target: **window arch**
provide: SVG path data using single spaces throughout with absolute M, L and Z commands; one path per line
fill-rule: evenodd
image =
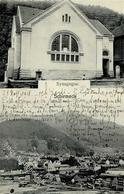
M 79 62 L 79 45 L 77 40 L 72 34 L 66 33 L 61 33 L 59 34 L 55 37 L 54 38 L 52 41 L 51 46 L 51 59 L 52 61 L 69 62 Z
M 70 23 L 71 21 L 71 15 L 70 17 L 67 13 L 63 15 L 62 16 L 62 22 L 65 22 Z
M 103 56 L 109 56 L 109 51 L 107 50 L 103 50 Z

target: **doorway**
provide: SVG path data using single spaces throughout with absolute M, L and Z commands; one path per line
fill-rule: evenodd
M 105 78 L 110 77 L 109 74 L 109 59 L 103 59 L 103 75 Z

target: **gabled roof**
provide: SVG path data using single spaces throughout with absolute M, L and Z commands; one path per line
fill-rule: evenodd
M 124 24 L 121 25 L 117 27 L 113 30 L 113 35 L 114 33 L 115 37 L 124 36 Z
M 99 20 L 91 19 L 90 19 L 90 21 L 100 33 L 104 36 L 112 36 L 112 34 Z
M 54 5 L 55 7 L 57 3 L 55 4 L 54 4 L 50 7 L 44 10 L 43 9 L 39 9 L 25 6 L 20 6 L 18 7 L 20 14 L 19 14 L 21 18 L 21 21 L 22 25 L 26 24 L 31 21 L 38 17 L 38 16 L 42 16 L 43 15 L 51 9 L 54 9 Z M 79 11 L 80 13 L 80 15 L 82 15 L 91 27 L 99 33 L 104 36 L 112 36 L 112 33 L 100 22 L 98 20 L 88 19 L 87 16 Z M 19 23 L 18 18 L 16 18 L 17 22 L 16 20 L 16 24 L 17 32 L 19 32 L 20 31 L 19 27 Z M 70 2 L 75 8 L 75 9 L 79 10 L 77 6 L 72 4 L 71 0 Z M 64 2 L 68 1 L 66 0 L 62 1 Z
M 20 24 L 19 17 L 17 16 L 15 16 L 15 20 L 16 28 L 16 33 L 20 33 Z
M 40 13 L 42 14 L 44 11 L 45 10 L 34 8 L 23 6 L 19 6 L 21 18 L 22 19 L 22 23 L 25 24 L 26 23 L 33 18 L 35 18 L 33 17 Z

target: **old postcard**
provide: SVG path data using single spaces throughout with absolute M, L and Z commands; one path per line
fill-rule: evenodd
M 124 87 L 124 1 L 106 0 L 60 0 L 56 1 L 52 0 L 24 0 L 20 1 L 9 0 L 5 1 L 0 1 L 0 194 L 7 194 L 11 193 L 20 194 L 104 194 L 109 194 L 124 193 Z

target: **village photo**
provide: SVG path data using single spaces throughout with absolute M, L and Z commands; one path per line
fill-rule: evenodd
M 0 46 L 0 64 L 1 74 L 0 72 L 1 87 L 20 88 L 38 88 L 38 80 L 90 80 L 91 85 L 123 85 L 124 70 L 123 66 L 124 60 L 123 61 L 124 52 L 123 54 L 124 47 L 123 43 L 124 15 L 121 13 L 106 7 L 81 4 L 81 1 L 77 2 L 68 0 L 63 0 L 61 1 L 40 1 L 5 1 L 1 2 L 0 7 L 1 11 L 0 16 L 1 19 L 0 24 L 1 27 L 0 32 L 1 45 Z
M 37 89 L 1 89 L 0 98 L 0 185 L 0 194 L 7 194 L 12 192 L 16 194 L 124 194 L 124 121 L 123 117 L 124 113 L 124 92 L 123 88 L 119 89 L 115 88 L 86 88 L 82 89 L 82 83 L 76 85 L 77 81 L 68 83 L 66 80 L 59 82 L 51 81 L 47 81 L 47 85 L 46 89 Z

